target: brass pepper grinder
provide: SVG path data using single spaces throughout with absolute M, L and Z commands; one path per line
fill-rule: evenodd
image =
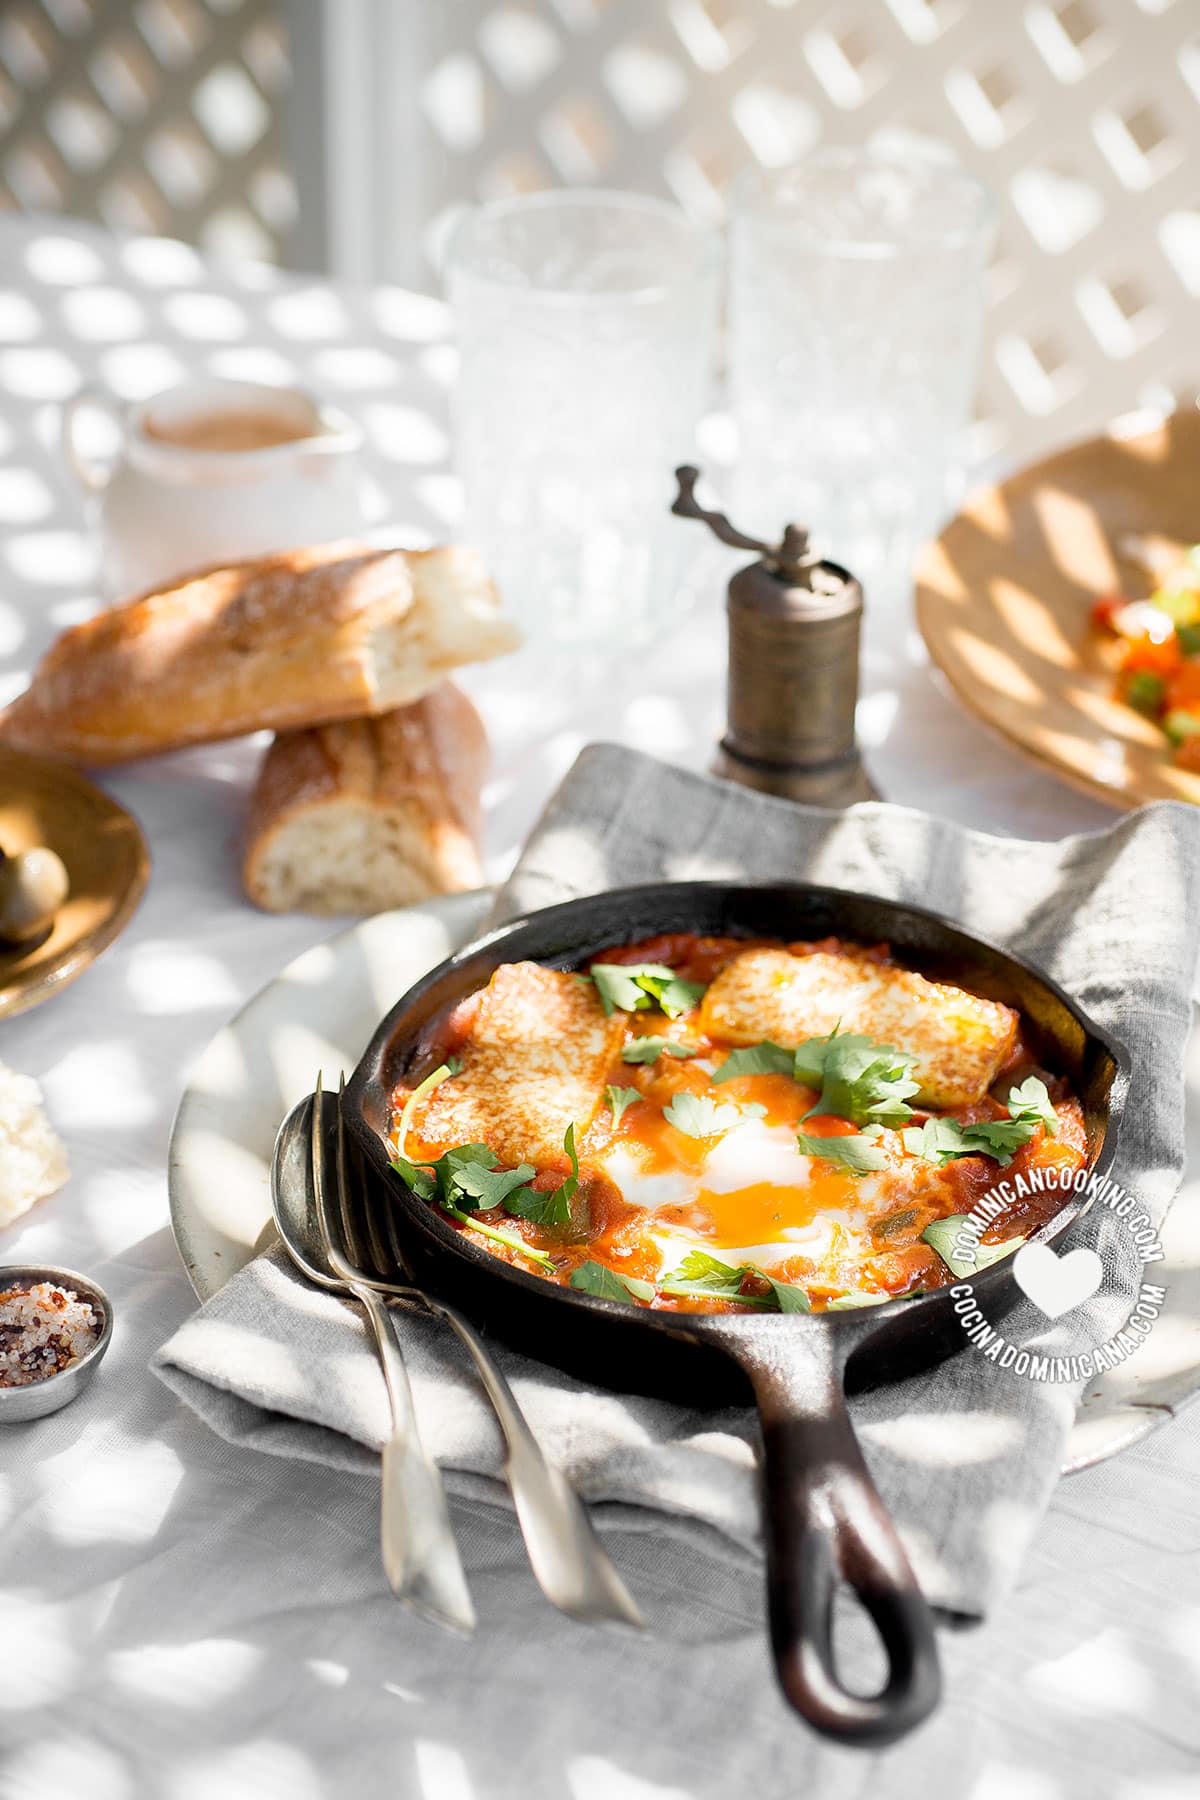
M 727 605 L 729 632 L 727 725 L 712 772 L 763 792 L 814 805 L 838 808 L 878 796 L 862 764 L 855 737 L 862 588 L 847 570 L 810 554 L 807 531 L 789 523 L 779 544 L 773 546 L 739 532 L 722 513 L 704 510 L 694 496 L 699 470 L 687 465 L 676 470 L 679 491 L 671 510 L 675 515 L 703 520 L 723 543 L 760 552 L 761 558 L 737 571 L 729 581 Z

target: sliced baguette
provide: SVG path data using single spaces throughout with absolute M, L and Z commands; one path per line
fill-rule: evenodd
M 460 690 L 448 682 L 417 702 L 377 717 L 281 734 L 267 752 L 252 800 L 244 865 L 244 883 L 250 899 L 265 910 L 365 914 L 480 885 L 480 791 L 488 760 L 487 736 L 475 707 Z
M 66 631 L 43 658 L 28 689 L 0 715 L 0 742 L 89 764 L 108 764 L 269 728 L 279 730 L 385 712 L 428 693 L 456 666 L 505 654 L 519 643 L 475 552 L 458 546 L 411 553 L 343 542 L 200 571 L 169 588 L 142 596 Z

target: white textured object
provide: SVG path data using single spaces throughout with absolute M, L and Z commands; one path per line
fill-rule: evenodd
M 285 32 L 277 0 L 254 0 L 240 5 L 220 0 L 139 0 L 139 4 L 97 4 L 97 0 L 14 0 L 0 8 L 0 205 L 97 218 L 116 230 L 173 233 L 222 256 L 277 259 L 294 218 L 295 196 L 287 157 L 282 102 L 291 78 Z
M 69 1166 L 65 1148 L 51 1126 L 43 1108 L 41 1089 L 35 1080 L 0 1063 L 0 1228 L 13 1223 L 40 1199 L 58 1190 L 68 1178 Z

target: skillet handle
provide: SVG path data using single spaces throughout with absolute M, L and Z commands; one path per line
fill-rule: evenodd
M 929 1716 L 941 1696 L 941 1675 L 932 1617 L 894 1526 L 868 1472 L 846 1409 L 842 1376 L 849 1335 L 813 1321 L 802 1347 L 811 1354 L 790 1358 L 743 1341 L 737 1355 L 755 1387 L 764 1444 L 764 1528 L 771 1641 L 779 1680 L 788 1702 L 820 1733 L 847 1743 L 882 1746 L 910 1732 Z M 878 1694 L 863 1697 L 848 1690 L 838 1678 L 833 1647 L 833 1605 L 838 1582 L 848 1585 L 876 1624 L 888 1661 L 888 1678 Z

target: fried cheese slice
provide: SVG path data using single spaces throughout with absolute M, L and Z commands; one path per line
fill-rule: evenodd
M 742 1046 L 770 1039 L 788 1048 L 835 1030 L 862 1034 L 914 1057 L 913 1078 L 920 1082 L 919 1101 L 944 1109 L 981 1100 L 1010 1053 L 1018 1028 L 1018 1014 L 1011 1008 L 911 972 L 839 951 L 794 955 L 784 950 L 752 949 L 734 958 L 709 986 L 701 1008 L 701 1028 L 709 1035 Z
M 627 1022 L 620 1013 L 606 1018 L 593 983 L 528 961 L 499 966 L 480 998 L 467 1036 L 458 1049 L 463 1070 L 437 1088 L 413 1111 L 407 1144 L 442 1149 L 469 1143 L 487 1144 L 504 1167 L 526 1162 L 539 1166 L 562 1160 L 564 1133 L 573 1123 L 578 1138 L 598 1109 L 611 1066 L 623 1042 Z

